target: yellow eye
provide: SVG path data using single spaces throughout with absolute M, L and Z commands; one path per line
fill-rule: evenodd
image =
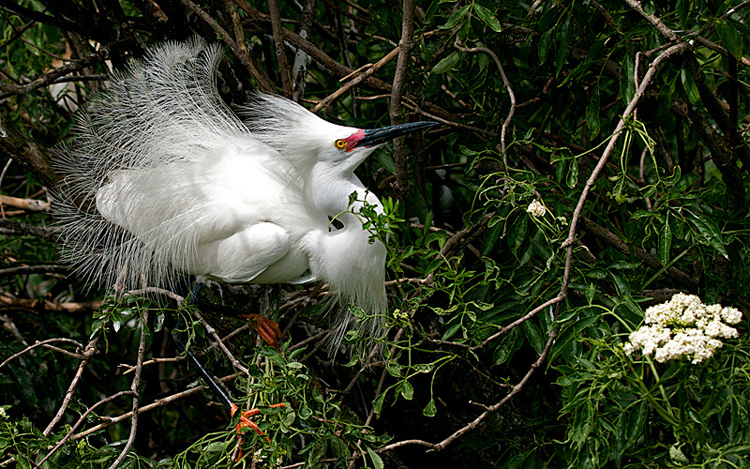
M 341 139 L 337 140 L 336 140 L 334 144 L 336 148 L 340 149 L 344 149 L 347 147 L 347 143 L 345 140 Z

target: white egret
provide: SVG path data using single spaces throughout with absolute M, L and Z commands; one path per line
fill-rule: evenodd
M 433 124 L 424 122 L 371 130 L 340 126 L 322 120 L 295 103 L 276 96 L 257 95 L 239 112 L 248 118 L 244 123 L 222 100 L 217 90 L 217 67 L 222 58 L 219 48 L 197 39 L 184 43 L 167 43 L 151 51 L 142 62 L 133 62 L 125 73 L 115 74 L 108 88 L 92 102 L 80 121 L 73 145 L 55 153 L 55 165 L 66 176 L 58 188 L 58 214 L 63 221 L 62 254 L 87 279 L 131 290 L 145 285 L 172 287 L 184 273 L 225 282 L 281 283 L 320 280 L 327 282 L 341 304 L 355 303 L 372 318 L 356 325 L 366 335 L 380 337 L 387 306 L 384 278 L 386 249 L 380 241 L 372 242 L 359 217 L 348 208 L 350 193 L 359 193 L 354 211 L 365 201 L 379 209 L 380 202 L 353 173 L 379 144 Z M 346 307 L 341 309 L 332 348 L 336 349 L 352 318 Z M 328 220 L 335 216 L 344 227 L 336 230 Z

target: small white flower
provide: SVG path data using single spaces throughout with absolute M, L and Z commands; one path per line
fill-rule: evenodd
M 742 313 L 738 309 L 730 307 L 726 307 L 720 310 L 720 314 L 721 318 L 729 324 L 735 324 L 739 323 L 742 318 Z
M 543 217 L 546 213 L 546 208 L 539 200 L 535 199 L 528 206 L 526 211 L 533 216 L 538 217 Z
M 638 349 L 645 356 L 653 355 L 655 360 L 661 363 L 671 360 L 686 357 L 695 365 L 712 356 L 717 349 L 723 346 L 721 339 L 738 338 L 738 331 L 725 323 L 736 324 L 742 319 L 742 312 L 732 307 L 723 308 L 719 305 L 704 305 L 698 296 L 677 293 L 670 301 L 649 307 L 645 312 L 644 325 L 629 335 L 629 342 L 624 345 L 623 349 L 628 356 Z

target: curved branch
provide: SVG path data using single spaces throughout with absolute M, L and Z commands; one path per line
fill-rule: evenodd
M 672 56 L 686 51 L 690 48 L 687 43 L 682 42 L 668 48 L 651 63 L 641 83 L 627 107 L 623 113 L 613 134 L 599 161 L 587 181 L 583 189 L 575 208 L 571 222 L 568 236 L 561 246 L 565 248 L 571 246 L 574 240 L 577 226 L 584 203 L 594 183 L 607 162 L 626 124 L 626 120 L 633 112 L 650 84 L 656 75 L 656 71 L 663 62 Z

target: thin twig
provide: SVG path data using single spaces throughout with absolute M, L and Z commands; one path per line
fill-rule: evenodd
M 294 90 L 292 95 L 292 99 L 297 102 L 304 98 L 307 74 L 307 68 L 310 58 L 308 54 L 300 48 L 296 49 L 294 62 L 292 68 L 292 82 Z M 306 39 L 310 37 L 315 16 L 315 0 L 305 0 L 303 6 L 300 16 L 300 22 L 301 26 L 299 30 L 300 37 Z
M 83 353 L 83 358 L 77 369 L 76 373 L 67 390 L 62 403 L 55 416 L 50 422 L 43 432 L 44 437 L 49 435 L 54 427 L 60 420 L 67 409 L 83 372 L 91 357 L 97 352 L 96 347 L 99 338 L 98 336 L 91 341 L 90 341 Z
M 330 95 L 321 100 L 311 110 L 311 112 L 316 112 L 329 105 L 335 100 L 352 88 L 356 86 L 368 78 L 398 55 L 401 47 L 396 47 L 384 57 L 361 73 Z
M 196 386 L 196 387 L 174 394 L 165 398 L 156 400 L 150 404 L 140 407 L 137 411 L 138 415 L 157 408 L 165 406 L 177 400 L 185 398 L 194 394 L 202 392 L 209 388 L 206 386 Z M 70 440 L 78 440 L 98 431 L 126 420 L 132 417 L 133 412 L 131 411 L 112 418 L 107 418 L 107 421 L 97 425 L 84 431 L 72 436 Z M 236 373 L 218 379 L 223 382 L 228 382 L 234 380 L 240 375 Z
M 0 364 L 0 368 L 1 368 L 11 361 L 30 351 L 35 348 L 48 344 L 56 342 L 61 342 L 74 344 L 77 348 L 82 349 L 84 348 L 83 344 L 72 339 L 62 338 L 54 338 L 52 339 L 48 339 L 34 344 L 27 347 L 23 350 L 12 355 L 1 363 Z
M 83 69 L 92 65 L 103 61 L 109 58 L 109 52 L 114 43 L 102 47 L 99 51 L 93 53 L 88 56 L 76 61 L 68 63 L 58 68 L 56 68 L 44 74 L 33 81 L 25 85 L 16 85 L 4 83 L 0 83 L 0 91 L 8 92 L 14 94 L 28 94 L 42 87 L 50 84 L 60 77 Z
M 454 441 L 464 434 L 476 428 L 487 416 L 496 411 L 504 405 L 514 396 L 520 392 L 529 380 L 533 374 L 543 363 L 546 359 L 557 335 L 558 329 L 553 329 L 550 334 L 546 343 L 544 350 L 519 382 L 511 388 L 510 392 L 494 405 L 484 407 L 486 410 L 471 422 L 453 433 L 438 443 L 432 443 L 427 441 L 415 439 L 411 440 L 405 440 L 390 444 L 375 451 L 379 453 L 387 451 L 403 446 L 410 445 L 417 445 L 429 447 L 431 451 L 440 451 L 444 449 Z
M 86 410 L 63 438 L 55 445 L 41 461 L 35 464 L 35 468 L 43 467 L 45 461 L 46 461 L 68 441 L 75 431 L 87 418 L 95 409 L 101 405 L 109 402 L 119 397 L 132 394 L 131 389 L 126 391 L 121 391 L 111 396 L 109 396 L 101 400 Z
M 197 309 L 193 309 L 193 313 L 196 318 L 200 320 L 206 330 L 211 336 L 220 349 L 230 361 L 235 368 L 245 374 L 249 374 L 249 370 L 236 359 L 226 346 L 217 332 L 203 317 Z
M 211 16 L 191 0 L 180 0 L 183 4 L 195 13 L 219 35 L 231 49 L 233 53 L 256 81 L 256 83 L 261 90 L 267 93 L 272 93 L 274 89 L 272 84 L 264 77 L 252 63 L 246 53 L 244 53 L 227 31 L 220 26 Z
M 464 52 L 475 53 L 484 53 L 490 55 L 495 62 L 498 68 L 505 87 L 509 96 L 511 104 L 508 114 L 501 128 L 501 140 L 500 138 L 501 153 L 503 156 L 503 161 L 506 168 L 509 168 L 508 157 L 506 150 L 506 140 L 507 130 L 513 118 L 517 106 L 516 102 L 516 98 L 509 80 L 506 75 L 503 67 L 497 55 L 490 49 L 486 47 L 480 47 L 466 48 L 461 46 L 459 42 L 456 42 L 455 47 Z
M 484 346 L 534 316 L 544 309 L 555 304 L 560 302 L 566 298 L 559 294 L 559 295 L 538 306 L 522 317 L 512 323 L 505 326 L 497 332 L 484 340 L 480 345 L 470 347 L 469 350 L 474 351 Z
M 0 276 L 15 275 L 23 275 L 39 273 L 65 273 L 69 271 L 69 267 L 58 264 L 53 264 L 49 265 L 41 265 L 19 266 L 0 269 Z
M 15 308 L 21 308 L 31 310 L 41 310 L 53 312 L 59 312 L 71 314 L 76 314 L 84 312 L 95 311 L 101 307 L 103 301 L 95 301 L 83 303 L 78 303 L 68 302 L 58 303 L 46 300 L 15 298 L 0 294 L 0 305 L 6 309 Z
M 146 330 L 149 314 L 149 309 L 144 309 L 142 314 L 141 333 L 137 357 L 135 373 L 132 381 L 130 390 L 133 396 L 131 425 L 129 437 L 123 449 L 115 461 L 110 467 L 110 469 L 116 469 L 121 463 L 130 451 L 134 442 L 137 431 L 138 418 L 139 414 L 138 412 L 140 401 L 139 389 L 140 385 L 142 368 L 144 359 L 146 344 L 146 338 L 147 334 Z

